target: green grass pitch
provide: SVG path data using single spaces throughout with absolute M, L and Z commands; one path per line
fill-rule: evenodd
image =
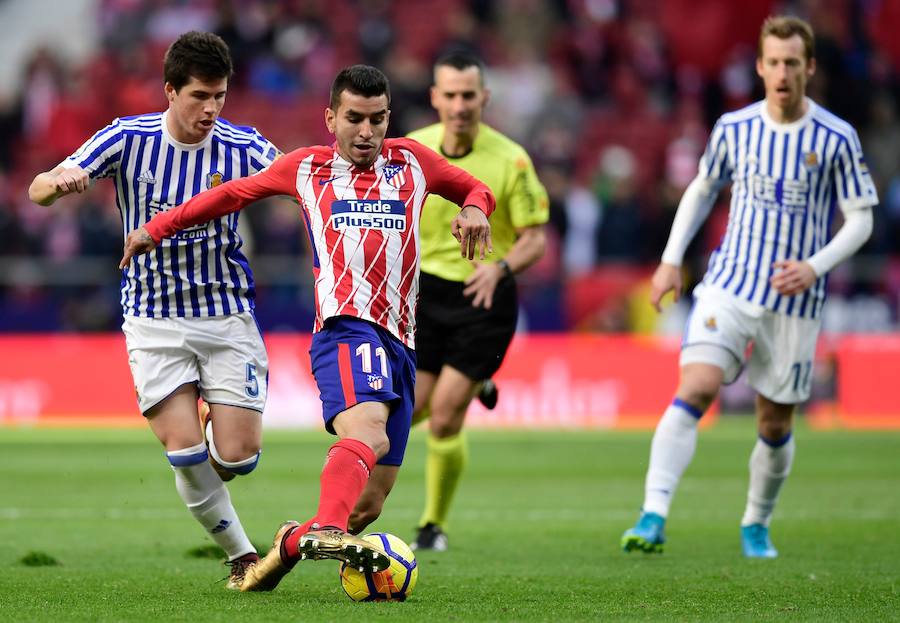
M 178 500 L 164 455 L 149 431 L 0 429 L 0 612 L 9 621 L 582 621 L 615 620 L 880 621 L 900 618 L 900 433 L 817 432 L 800 427 L 796 462 L 773 521 L 772 536 L 782 556 L 774 561 L 747 561 L 740 556 L 738 525 L 746 494 L 747 462 L 754 439 L 751 418 L 732 418 L 701 434 L 697 454 L 682 483 L 669 520 L 667 549 L 663 555 L 625 554 L 618 547 L 620 534 L 634 522 L 641 499 L 650 432 L 472 431 L 470 467 L 457 498 L 450 528 L 450 552 L 419 554 L 419 586 L 407 603 L 352 603 L 340 589 L 336 562 L 302 562 L 272 594 L 238 594 L 223 589 L 226 568 L 219 561 L 187 554 L 211 543 Z M 260 469 L 229 487 L 252 540 L 266 548 L 278 524 L 286 518 L 306 519 L 316 508 L 318 476 L 330 438 L 322 432 L 267 432 Z M 421 508 L 424 436 L 414 432 L 405 466 L 383 516 L 372 528 L 410 539 Z

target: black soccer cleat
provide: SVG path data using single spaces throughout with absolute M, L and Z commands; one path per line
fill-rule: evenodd
M 444 551 L 448 550 L 448 540 L 446 534 L 442 531 L 440 527 L 433 523 L 427 523 L 426 525 L 419 527 L 415 540 L 410 544 L 410 548 L 415 551 L 421 550 Z
M 478 400 L 489 410 L 493 410 L 496 406 L 498 401 L 498 388 L 492 379 L 488 379 L 483 382 L 482 386 L 477 395 Z

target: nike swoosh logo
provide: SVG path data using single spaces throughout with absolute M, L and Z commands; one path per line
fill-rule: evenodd
M 339 176 L 335 176 L 326 180 L 319 180 L 318 184 L 321 185 L 325 185 L 337 179 L 338 179 Z

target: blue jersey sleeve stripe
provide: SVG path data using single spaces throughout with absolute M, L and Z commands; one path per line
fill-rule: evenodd
M 839 195 L 842 202 L 851 200 L 851 190 L 850 186 L 853 180 L 852 171 L 852 164 L 850 156 L 849 147 L 846 140 L 842 138 L 838 146 L 835 161 L 835 172 L 837 177 L 840 181 L 839 191 Z
M 723 150 L 721 149 L 725 138 L 723 128 L 721 123 L 717 123 L 712 132 L 708 140 L 706 149 L 702 157 L 700 170 L 704 173 L 706 177 L 715 179 L 719 178 L 722 169 L 721 162 L 722 154 Z
M 95 133 L 91 138 L 86 141 L 72 154 L 67 159 L 71 161 L 76 162 L 82 159 L 88 151 L 93 151 L 98 145 L 108 140 L 110 136 L 119 136 L 121 131 L 119 124 L 118 119 Z
M 250 156 L 249 161 L 250 165 L 254 171 L 258 172 L 264 170 L 267 166 L 258 160 Z
M 121 134 L 117 133 L 98 145 L 86 155 L 72 159 L 78 166 L 87 171 L 92 178 L 100 177 L 97 167 L 90 166 L 102 156 L 106 158 L 118 158 L 118 150 L 113 149 L 121 140 Z
M 848 141 L 846 157 L 847 165 L 847 175 L 852 183 L 854 196 L 853 194 L 852 200 L 856 200 L 862 198 L 864 194 L 864 185 L 862 181 L 862 173 L 859 169 L 858 163 L 860 156 L 858 152 L 850 146 Z

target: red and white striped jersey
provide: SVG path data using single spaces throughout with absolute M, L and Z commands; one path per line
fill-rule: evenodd
M 414 348 L 415 322 L 420 254 L 419 225 L 424 199 L 432 192 L 460 205 L 474 205 L 490 216 L 495 200 L 487 186 L 412 138 L 385 139 L 380 155 L 372 166 L 364 170 L 343 159 L 333 147 L 320 146 L 298 149 L 279 159 L 267 169 L 250 177 L 237 179 L 200 194 L 175 209 L 157 215 L 144 226 L 156 242 L 183 229 L 238 210 L 256 200 L 276 194 L 297 197 L 312 245 L 316 316 L 314 331 L 319 331 L 329 317 L 350 315 L 384 327 L 410 348 Z

